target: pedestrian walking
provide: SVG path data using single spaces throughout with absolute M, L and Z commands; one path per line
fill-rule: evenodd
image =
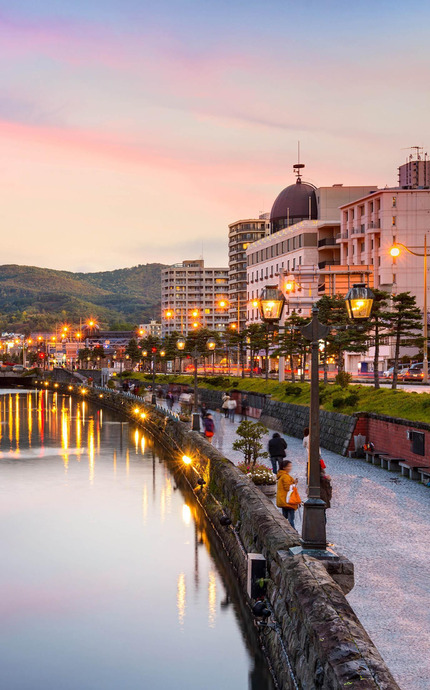
M 298 508 L 301 502 L 300 498 L 297 491 L 297 486 L 298 478 L 294 479 L 291 475 L 292 465 L 291 461 L 285 460 L 281 460 L 279 464 L 280 466 L 277 476 L 277 486 L 276 505 L 282 509 L 282 514 L 289 522 L 291 526 L 295 529 L 294 519 L 295 517 L 295 512 Z
M 237 402 L 235 399 L 231 398 L 228 401 L 228 415 L 231 422 L 234 423 L 235 419 L 235 413 L 237 406 Z
M 246 395 L 242 398 L 241 405 L 242 420 L 246 420 L 248 415 L 249 407 L 247 396 Z
M 214 421 L 212 417 L 212 414 L 210 412 L 204 417 L 203 421 L 204 427 L 204 434 L 209 443 L 212 443 L 213 438 L 215 431 L 215 426 Z
M 169 391 L 166 395 L 166 402 L 169 409 L 171 411 L 173 407 L 174 401 L 174 399 L 172 393 Z
M 278 471 L 278 463 L 286 457 L 287 442 L 281 437 L 279 433 L 275 432 L 271 438 L 268 443 L 268 450 L 270 458 L 272 465 L 273 473 L 276 475 Z
M 222 413 L 220 409 L 217 409 L 215 413 L 215 420 L 214 418 L 215 426 L 214 444 L 219 450 L 223 450 L 223 444 L 225 433 L 225 426 L 226 422 L 224 414 Z
M 310 439 L 309 434 L 309 429 L 310 428 L 306 427 L 303 432 L 303 439 L 302 443 L 304 450 L 305 458 L 306 462 L 308 460 L 309 450 L 309 443 Z
M 229 406 L 228 404 L 230 400 L 230 396 L 226 393 L 224 393 L 222 397 L 222 408 L 225 418 L 227 418 L 229 414 Z

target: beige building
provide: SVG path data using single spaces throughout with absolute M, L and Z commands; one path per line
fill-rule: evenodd
M 168 267 L 162 270 L 161 281 L 162 335 L 168 335 L 175 331 L 186 335 L 190 331 L 202 327 L 223 332 L 228 324 L 228 311 L 220 306 L 220 302 L 228 300 L 228 267 L 206 268 L 202 259 L 198 260 L 188 260 Z

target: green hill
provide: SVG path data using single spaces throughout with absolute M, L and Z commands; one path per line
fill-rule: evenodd
M 0 324 L 2 329 L 25 330 L 49 329 L 57 323 L 68 321 L 76 323 L 91 316 L 97 319 L 103 327 L 114 328 L 128 324 L 132 327 L 137 324 L 160 317 L 160 293 L 162 264 L 153 263 L 134 267 L 96 273 L 76 273 L 28 266 L 8 265 L 0 266 Z

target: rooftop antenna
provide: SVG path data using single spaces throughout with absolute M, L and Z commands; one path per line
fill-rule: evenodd
M 423 148 L 424 147 L 418 146 L 410 146 L 402 149 L 403 150 L 410 150 L 414 151 L 415 149 L 415 155 L 414 153 L 410 153 L 409 157 L 408 157 L 410 161 L 414 160 L 414 154 L 417 161 L 422 160 Z
M 302 175 L 301 171 L 305 166 L 306 165 L 300 163 L 300 141 L 298 141 L 298 162 L 293 165 L 294 174 L 295 172 L 297 178 L 295 183 L 300 184 L 301 182 L 301 175 Z

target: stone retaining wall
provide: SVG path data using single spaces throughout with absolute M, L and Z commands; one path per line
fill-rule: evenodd
M 303 438 L 303 429 L 309 425 L 309 407 L 270 400 L 266 400 L 261 416 L 260 421 L 269 427 L 289 435 L 299 438 Z M 356 423 L 356 418 L 338 413 L 320 410 L 320 443 L 322 447 L 342 455 L 346 454 Z
M 308 556 L 291 556 L 289 548 L 299 544 L 298 536 L 268 498 L 225 457 L 185 424 L 175 421 L 162 411 L 138 401 L 140 409 L 145 409 L 147 417 L 138 421 L 133 411 L 137 403 L 133 397 L 112 392 L 87 389 L 86 399 L 114 410 L 144 427 L 168 451 L 168 460 L 177 478 L 194 488 L 194 494 L 218 533 L 220 540 L 234 567 L 245 594 L 246 566 L 246 552 L 262 553 L 266 557 L 269 577 L 268 600 L 273 610 L 274 629 L 267 627 L 263 640 L 279 686 L 283 690 L 346 690 L 400 690 L 378 652 L 346 600 L 340 585 L 335 582 L 321 562 Z M 351 565 L 347 560 L 338 562 L 337 575 L 346 589 L 351 579 Z M 223 513 L 231 518 L 232 525 L 223 528 L 218 519 Z M 192 466 L 185 466 L 180 459 L 184 453 L 192 458 Z M 290 672 L 285 651 L 293 668 L 294 682 Z M 206 483 L 201 488 L 197 481 L 200 476 Z M 65 385 L 64 392 L 70 393 Z

